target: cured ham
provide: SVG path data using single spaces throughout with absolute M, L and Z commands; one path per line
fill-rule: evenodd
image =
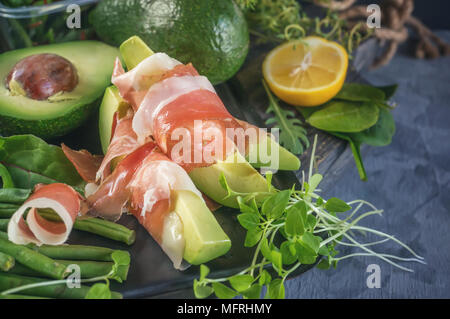
M 118 163 L 112 174 L 105 179 L 94 193 L 87 197 L 87 200 L 91 207 L 90 214 L 108 219 L 114 221 L 120 218 L 121 214 L 126 210 L 126 205 L 129 201 L 131 194 L 128 186 L 132 179 L 136 171 L 142 164 L 142 163 L 147 156 L 152 153 L 156 146 L 155 143 L 150 142 L 138 148 Z
M 184 169 L 174 163 L 159 151 L 155 143 L 148 142 L 121 160 L 110 175 L 102 182 L 96 191 L 87 198 L 91 208 L 90 214 L 113 220 L 117 220 L 125 210 L 132 213 L 160 245 L 173 262 L 176 269 L 180 268 L 183 257 L 184 248 L 183 225 L 181 220 L 176 213 L 171 210 L 172 191 L 183 190 L 191 191 L 203 200 L 202 194 L 196 188 Z
M 146 158 L 142 165 L 136 172 L 134 177 L 129 186 L 131 192 L 130 211 L 139 221 L 159 244 L 163 250 L 173 262 L 175 268 L 179 269 L 182 263 L 185 243 L 183 232 L 183 223 L 179 216 L 173 210 L 171 200 L 172 192 L 180 190 L 189 190 L 203 200 L 202 194 L 197 189 L 185 171 L 179 166 L 160 153 L 154 153 Z
M 219 160 L 225 160 L 231 152 L 235 150 L 235 133 L 239 134 L 244 133 L 240 125 L 228 112 L 217 94 L 201 89 L 180 96 L 165 106 L 153 119 L 153 137 L 164 152 L 188 171 L 193 168 L 212 165 Z M 178 146 L 183 146 L 181 151 Z M 179 144 L 183 142 L 188 144 Z
M 119 75 L 123 81 L 113 81 L 117 86 L 122 97 L 132 104 L 135 112 L 132 122 L 132 128 L 137 137 L 138 143 L 142 144 L 151 135 L 161 150 L 171 159 L 188 171 L 196 167 L 209 166 L 220 160 L 225 160 L 232 152 L 237 150 L 243 154 L 247 152 L 248 146 L 248 139 L 245 135 L 245 129 L 252 127 L 243 122 L 239 121 L 229 113 L 207 78 L 199 75 L 192 65 L 177 64 L 170 70 L 161 73 L 162 68 L 148 68 L 149 61 L 160 61 L 160 56 L 152 59 L 153 55 L 137 65 L 132 71 Z M 142 76 L 145 72 L 152 81 L 144 81 Z M 139 94 L 139 99 L 129 98 L 133 95 Z M 141 78 L 132 75 L 135 73 L 141 74 Z M 195 123 L 200 123 L 201 127 L 198 131 L 199 126 Z M 163 66 L 168 67 L 166 61 Z M 258 129 L 255 134 L 260 134 Z
M 172 69 L 181 63 L 164 53 L 156 53 L 141 62 L 139 66 L 126 73 L 123 68 L 119 59 L 116 59 L 115 66 L 112 78 L 112 83 L 118 87 L 123 98 L 128 101 L 133 105 L 139 105 L 146 92 L 151 85 L 159 81 L 164 73 Z
M 215 91 L 213 87 L 206 77 L 202 76 L 184 76 L 180 77 L 170 77 L 155 84 L 149 89 L 144 99 L 139 107 L 133 120 L 133 129 L 140 140 L 154 133 L 154 121 L 165 106 L 176 100 L 180 97 L 194 91 L 201 90 L 205 90 L 215 94 Z M 181 107 L 177 110 L 184 115 L 187 115 Z M 224 107 L 220 110 L 228 113 Z
M 74 166 L 77 171 L 84 181 L 91 183 L 95 182 L 97 173 L 100 167 L 103 160 L 103 156 L 97 156 L 93 155 L 86 150 L 75 151 L 71 149 L 64 144 L 62 144 L 61 147 L 65 155 Z
M 13 215 L 8 225 L 8 234 L 9 240 L 17 244 L 23 244 L 34 243 L 38 245 L 44 244 L 53 245 L 63 244 L 67 239 L 72 229 L 75 220 L 81 208 L 81 197 L 74 189 L 67 185 L 59 183 L 44 185 L 40 184 L 36 186 L 33 193 Z M 48 221 L 39 215 L 38 209 L 51 209 L 60 217 L 61 222 Z M 28 211 L 25 220 L 24 214 Z
M 125 117 L 118 119 L 117 112 L 115 115 L 113 126 L 112 138 L 106 154 L 100 166 L 97 171 L 95 180 L 98 181 L 103 180 L 111 173 L 111 163 L 113 160 L 131 153 L 142 145 L 138 143 L 136 135 L 132 129 L 133 112 L 130 110 Z

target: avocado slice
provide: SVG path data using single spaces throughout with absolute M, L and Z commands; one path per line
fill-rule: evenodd
M 115 59 L 119 54 L 118 49 L 97 41 L 76 41 L 21 49 L 7 52 L 0 55 L 0 134 L 4 135 L 21 134 L 33 134 L 44 138 L 64 135 L 81 124 L 98 106 L 102 95 L 105 89 L 110 83 Z M 17 63 L 23 59 L 38 54 L 55 54 L 69 61 L 76 69 L 78 81 L 73 90 L 52 96 L 44 100 L 36 100 L 23 95 L 17 88 L 17 83 L 12 83 L 16 89 L 11 92 L 5 83 L 8 76 Z
M 137 66 L 141 61 L 154 54 L 154 52 L 144 43 L 142 39 L 137 36 L 133 36 L 125 41 L 120 45 L 120 52 L 123 58 L 128 70 L 130 70 Z
M 265 168 L 265 167 L 278 170 L 298 170 L 300 167 L 300 162 L 299 158 L 280 145 L 273 139 L 268 137 L 266 141 L 255 143 L 249 145 L 248 153 L 246 156 L 247 161 L 255 168 Z M 260 154 L 260 144 L 266 144 L 266 148 L 267 152 L 265 154 Z M 272 162 L 272 154 L 276 154 L 278 151 L 278 157 L 277 162 Z M 261 155 L 263 155 L 262 159 Z
M 100 107 L 99 114 L 99 132 L 103 153 L 106 154 L 108 148 L 110 143 L 111 137 L 113 120 L 115 112 L 128 109 L 129 105 L 124 99 L 120 96 L 119 91 L 116 86 L 109 86 L 105 91 Z
M 222 229 L 215 218 L 202 199 L 192 192 L 187 190 L 179 190 L 173 192 L 174 210 L 180 218 L 183 224 L 183 229 L 185 242 L 184 259 L 192 264 L 197 265 L 207 262 L 224 254 L 231 248 L 231 242 L 229 238 Z
M 219 180 L 222 174 L 225 176 L 228 185 L 233 191 L 243 193 L 259 192 L 268 193 L 268 187 L 266 179 L 242 157 L 239 152 L 235 152 L 224 161 L 220 161 L 213 165 L 207 167 L 195 168 L 188 173 L 196 187 L 213 200 L 225 206 L 239 208 L 235 195 L 227 198 L 227 191 L 220 185 Z M 266 197 L 262 194 L 255 198 L 258 204 Z

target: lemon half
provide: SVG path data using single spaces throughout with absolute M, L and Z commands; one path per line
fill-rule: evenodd
M 263 74 L 265 80 L 274 94 L 287 103 L 297 106 L 316 106 L 325 103 L 336 95 L 342 87 L 346 76 L 348 65 L 348 56 L 346 50 L 340 45 L 334 42 L 318 37 L 312 36 L 301 40 L 291 41 L 277 47 L 270 52 L 265 59 L 263 65 Z

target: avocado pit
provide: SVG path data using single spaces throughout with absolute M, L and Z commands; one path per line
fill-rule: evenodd
M 56 54 L 43 53 L 45 54 L 39 54 L 31 55 L 19 61 L 8 74 L 6 78 L 6 86 L 13 95 L 23 95 L 35 100 L 45 100 L 54 95 L 60 93 L 73 91 L 78 83 L 78 77 L 76 68 L 70 61 Z

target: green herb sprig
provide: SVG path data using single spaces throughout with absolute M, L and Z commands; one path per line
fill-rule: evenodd
M 263 286 L 267 286 L 265 298 L 285 298 L 284 282 L 290 275 L 302 265 L 309 265 L 317 263 L 319 268 L 324 269 L 337 266 L 338 261 L 357 256 L 370 256 L 377 257 L 398 268 L 407 271 L 413 271 L 399 264 L 398 261 L 411 261 L 424 263 L 423 259 L 404 243 L 392 236 L 377 230 L 359 225 L 362 220 L 372 215 L 381 215 L 382 211 L 364 200 L 344 201 L 335 197 L 325 200 L 320 196 L 318 187 L 323 177 L 319 174 L 313 174 L 313 160 L 311 161 L 307 182 L 304 177 L 301 189 L 291 189 L 278 191 L 273 195 L 268 195 L 261 207 L 256 206 L 255 196 L 250 193 L 238 198 L 241 214 L 238 215 L 238 221 L 247 232 L 245 240 L 245 247 L 255 247 L 253 258 L 249 267 L 232 276 L 221 278 L 208 278 L 209 268 L 205 265 L 201 265 L 199 278 L 193 281 L 193 289 L 197 298 L 206 298 L 213 293 L 219 298 L 233 298 L 240 295 L 247 299 L 260 298 Z M 391 240 L 412 254 L 412 258 L 405 258 L 390 254 L 377 252 L 372 247 L 386 242 Z M 381 237 L 381 240 L 364 243 L 360 242 L 355 233 L 371 234 Z M 349 246 L 359 250 L 343 256 L 335 249 L 338 245 Z M 222 184 L 230 195 L 234 193 L 228 186 L 223 175 Z M 313 147 L 312 155 L 313 159 L 317 142 L 316 135 Z M 358 214 L 364 207 L 369 207 L 368 211 Z M 268 177 L 268 187 L 273 188 Z
M 303 37 L 314 35 L 322 37 L 326 39 L 339 42 L 351 53 L 363 41 L 372 35 L 372 30 L 366 28 L 360 23 L 349 28 L 345 20 L 341 19 L 337 13 L 328 9 L 323 17 L 309 17 L 303 10 L 297 0 L 237 0 L 238 5 L 242 8 L 245 13 L 249 28 L 249 32 L 257 38 L 259 42 L 279 42 L 302 39 Z
M 310 146 L 309 141 L 306 135 L 307 134 L 302 122 L 299 118 L 296 118 L 294 112 L 290 110 L 285 110 L 280 107 L 277 100 L 271 92 L 264 80 L 263 81 L 263 85 L 269 99 L 269 105 L 266 112 L 274 115 L 266 121 L 265 124 L 273 126 L 279 129 L 279 143 L 295 154 L 302 154 L 304 150 Z

